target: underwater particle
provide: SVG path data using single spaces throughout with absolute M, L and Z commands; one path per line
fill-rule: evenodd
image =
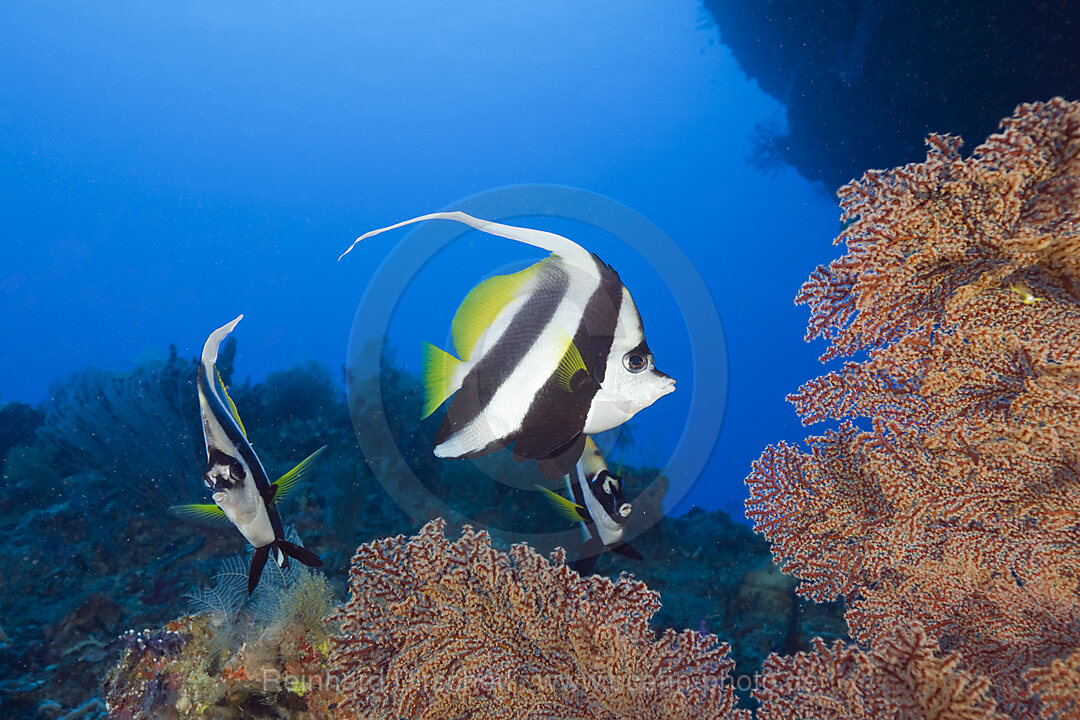
M 462 212 L 442 212 L 425 215 L 361 235 L 345 254 L 360 241 L 403 226 L 432 219 L 455 220 L 482 231 L 548 250 L 552 255 L 520 272 L 489 278 L 471 290 L 455 314 L 450 331 L 460 359 L 428 343 L 424 348 L 424 418 L 454 395 L 435 439 L 435 455 L 442 458 L 475 458 L 512 445 L 516 460 L 535 459 L 544 475 L 552 480 L 570 472 L 583 451 L 586 435 L 615 428 L 676 388 L 674 379 L 657 370 L 643 332 L 641 314 L 615 270 L 568 238 L 549 232 L 481 220 Z

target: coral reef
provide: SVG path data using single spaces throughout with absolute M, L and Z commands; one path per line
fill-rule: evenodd
M 11 448 L 29 442 L 44 419 L 44 413 L 24 403 L 16 402 L 8 402 L 0 405 L 0 462 L 2 462 Z
M 692 628 L 715 633 L 730 645 L 730 654 L 739 673 L 736 688 L 749 690 L 753 673 L 759 670 L 769 653 L 791 653 L 810 650 L 812 637 L 822 637 L 828 640 L 849 639 L 840 603 L 815 603 L 795 595 L 795 579 L 779 572 L 771 560 L 768 544 L 743 524 L 734 521 L 721 512 L 707 513 L 696 508 L 680 518 L 666 518 L 633 540 L 646 559 L 641 563 L 610 552 L 599 557 L 596 570 L 612 578 L 625 571 L 660 593 L 664 604 L 653 618 L 660 628 Z M 623 481 L 633 482 L 628 473 Z
M 329 631 L 322 621 L 335 606 L 331 590 L 320 575 L 303 568 L 284 577 L 286 585 L 274 588 L 275 579 L 265 578 L 259 583 L 263 598 L 253 603 L 240 602 L 223 616 L 216 605 L 207 612 L 170 622 L 160 631 L 127 632 L 122 637 L 121 661 L 107 675 L 103 684 L 109 717 L 134 720 L 153 718 L 328 718 L 339 697 L 325 681 Z M 218 575 L 218 596 L 228 595 L 220 587 L 231 582 L 228 566 Z M 235 583 L 246 590 L 246 575 Z
M 8 637 L 0 643 L 0 716 L 54 718 L 80 710 L 88 717 L 101 711 L 99 679 L 126 653 L 125 629 L 163 628 L 174 618 L 194 611 L 209 626 L 215 653 L 235 653 L 244 642 L 255 643 L 275 621 L 265 621 L 280 598 L 269 595 L 263 612 L 245 601 L 246 558 L 233 555 L 243 541 L 234 532 L 185 523 L 164 513 L 169 504 L 201 500 L 206 491 L 192 478 L 175 479 L 167 468 L 181 463 L 168 451 L 156 457 L 154 443 L 165 441 L 158 428 L 139 429 L 133 418 L 189 428 L 198 442 L 197 408 L 168 401 L 169 393 L 194 393 L 194 387 L 176 388 L 175 378 L 189 364 L 173 357 L 170 361 L 151 361 L 122 374 L 93 369 L 57 386 L 57 397 L 39 414 L 13 410 L 18 443 L 8 451 L 3 470 L 5 492 L 0 499 L 0 557 L 5 577 L 0 586 L 0 622 Z M 706 629 L 737 645 L 731 653 L 743 674 L 753 673 L 768 652 L 807 649 L 812 635 L 842 637 L 842 621 L 835 608 L 820 608 L 793 597 L 789 582 L 770 567 L 767 545 L 721 513 L 697 513 L 681 519 L 664 518 L 639 540 L 647 561 L 622 563 L 622 558 L 602 559 L 602 570 L 613 576 L 628 570 L 664 593 L 665 605 L 651 618 L 654 627 Z M 328 583 L 339 597 L 345 591 L 350 548 L 374 538 L 415 531 L 420 527 L 391 500 L 366 464 L 357 461 L 355 441 L 343 399 L 329 383 L 329 373 L 301 365 L 274 375 L 274 383 L 235 382 L 229 391 L 243 408 L 246 426 L 270 472 L 283 471 L 314 446 L 328 444 L 315 476 L 290 498 L 289 517 L 298 532 L 326 561 L 326 575 L 311 574 L 311 586 Z M 430 432 L 416 429 L 418 379 L 391 366 L 383 398 L 394 421 L 395 439 L 428 484 L 461 509 L 461 518 L 480 517 L 507 526 L 549 531 L 563 523 L 535 493 L 476 479 L 463 464 L 442 463 L 430 458 Z M 639 509 L 657 512 L 666 483 L 654 470 L 627 468 L 623 472 Z M 128 458 L 138 476 L 168 479 L 151 494 L 134 495 L 114 450 L 132 442 Z M 295 624 L 296 637 L 317 638 L 328 631 L 315 617 L 330 611 L 325 607 Z M 285 397 L 298 397 L 295 388 L 311 388 L 321 400 L 290 407 Z M 197 456 L 184 471 L 196 477 L 204 458 Z M 31 430 L 50 412 L 54 419 L 36 435 Z M 521 473 L 523 469 L 507 460 L 505 472 Z M 522 474 L 520 483 L 532 489 L 533 478 Z M 70 421 L 58 417 L 69 410 L 78 416 Z M 203 598 L 202 606 L 185 597 L 185 593 Z M 140 665 L 127 663 L 128 670 L 141 674 Z M 220 674 L 206 677 L 229 684 Z
M 748 478 L 747 514 L 771 543 L 780 568 L 800 578 L 799 593 L 814 600 L 844 598 L 852 637 L 877 651 L 902 641 L 946 663 L 967 693 L 986 681 L 997 711 L 1013 717 L 1050 717 L 1056 708 L 1076 707 L 1080 685 L 1075 656 L 1080 644 L 1080 142 L 1080 104 L 1057 100 L 1023 106 L 966 159 L 954 137 L 931 136 L 926 162 L 867 175 L 842 189 L 847 254 L 814 272 L 796 299 L 812 308 L 807 337 L 830 340 L 823 361 L 845 356 L 859 359 L 808 383 L 791 397 L 805 423 L 839 419 L 839 426 L 809 440 L 809 454 L 784 443 L 766 449 Z M 809 663 L 839 663 L 845 651 L 820 647 Z M 772 662 L 770 673 L 800 667 Z M 901 637 L 900 625 L 917 627 Z
M 792 718 L 811 717 L 821 720 L 912 718 L 962 718 L 966 720 L 1006 720 L 1007 716 L 996 712 L 986 678 L 977 678 L 960 668 L 961 661 L 955 653 L 943 654 L 918 626 L 897 626 L 871 652 L 865 652 L 837 642 L 829 648 L 818 638 L 813 652 L 787 657 L 774 656 L 768 659 L 754 695 L 763 704 L 757 720 L 788 720 Z
M 734 708 L 734 693 L 728 680 L 733 664 L 716 636 L 668 630 L 658 639 L 647 624 L 659 605 L 658 595 L 632 579 L 583 578 L 566 566 L 561 551 L 547 560 L 525 545 L 515 545 L 507 554 L 492 548 L 487 534 L 466 528 L 457 543 L 445 539 L 442 521 L 432 521 L 413 540 L 400 536 L 366 544 L 357 550 L 350 575 L 351 597 L 339 615 L 343 636 L 335 638 L 330 661 L 339 673 L 343 710 L 361 717 L 414 718 L 470 717 L 477 718 L 702 718 L 749 717 Z
M 54 383 L 39 434 L 56 451 L 65 468 L 98 471 L 128 491 L 129 501 L 144 509 L 170 504 L 178 496 L 195 492 L 201 487 L 201 470 L 205 459 L 198 422 L 194 363 L 179 360 L 174 353 L 167 361 L 146 363 L 125 372 L 89 369 L 63 383 Z

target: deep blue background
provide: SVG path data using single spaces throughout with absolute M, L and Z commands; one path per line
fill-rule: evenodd
M 763 172 L 748 164 L 751 134 L 759 122 L 783 123 L 784 109 L 745 78 L 695 0 L 498 2 L 162 2 L 140 1 L 78 4 L 63 2 L 4 3 L 0 8 L 0 331 L 5 346 L 0 367 L 0 400 L 42 401 L 51 380 L 90 365 L 123 368 L 176 344 L 182 355 L 195 356 L 209 331 L 243 311 L 236 373 L 256 380 L 307 357 L 340 369 L 357 302 L 372 271 L 397 239 L 380 237 L 338 264 L 336 258 L 358 233 L 445 206 L 471 194 L 513 183 L 560 183 L 608 195 L 649 217 L 679 244 L 709 284 L 726 329 L 730 386 L 724 427 L 711 464 L 686 502 L 742 514 L 743 478 L 764 444 L 805 435 L 784 396 L 816 372 L 816 348 L 802 342 L 806 313 L 791 300 L 813 267 L 832 258 L 839 210 L 827 192 L 789 171 Z M 503 245 L 464 243 L 426 269 L 436 279 L 419 285 L 429 296 L 398 320 L 391 338 L 408 362 L 421 340 L 443 341 L 452 312 L 476 278 L 543 255 L 503 241 Z M 606 257 L 634 293 L 661 369 L 686 367 L 676 332 L 668 340 L 665 291 L 633 257 Z M 649 449 L 650 433 L 681 422 L 677 393 L 639 415 L 634 435 Z

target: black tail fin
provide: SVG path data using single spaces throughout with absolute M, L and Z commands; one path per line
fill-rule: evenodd
M 260 578 L 272 545 L 266 545 L 261 547 L 255 548 L 249 567 L 248 582 L 248 591 L 249 595 L 253 592 L 259 582 Z
M 324 564 L 317 555 L 305 548 L 285 540 L 279 540 L 273 543 L 287 555 L 298 560 L 304 564 L 311 567 L 320 567 Z

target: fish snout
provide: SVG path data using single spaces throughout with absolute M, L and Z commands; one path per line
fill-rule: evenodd
M 661 379 L 661 396 L 674 392 L 676 388 L 676 383 L 675 379 L 668 375 L 659 371 L 656 371 Z

